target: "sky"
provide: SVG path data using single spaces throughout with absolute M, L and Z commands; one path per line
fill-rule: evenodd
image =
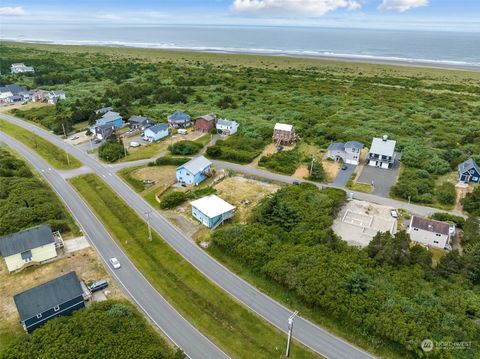
M 202 25 L 247 25 L 270 26 L 301 26 L 382 28 L 475 31 L 480 31 L 480 0 L 168 0 L 138 0 L 134 1 L 116 0 L 83 0 L 79 1 L 39 0 L 0 0 L 0 29 L 2 23 L 26 24 L 31 23 L 91 23 L 133 25 L 187 24 Z

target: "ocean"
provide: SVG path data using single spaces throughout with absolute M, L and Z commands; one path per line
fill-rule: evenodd
M 457 32 L 413 30 L 351 29 L 331 28 L 301 27 L 222 26 L 189 26 L 181 25 L 135 26 L 66 25 L 36 24 L 26 25 L 2 24 L 0 28 L 0 39 L 7 40 L 61 44 L 114 46 L 190 50 L 231 53 L 250 53 L 282 56 L 319 57 L 354 59 L 365 61 L 422 64 L 429 66 L 450 67 L 480 69 L 480 32 Z

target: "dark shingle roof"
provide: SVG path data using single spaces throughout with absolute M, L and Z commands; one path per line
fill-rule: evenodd
M 471 169 L 475 169 L 478 173 L 480 173 L 480 169 L 476 163 L 472 158 L 470 158 L 464 162 L 460 164 L 459 164 L 458 168 L 460 173 L 463 173 Z
M 168 121 L 173 122 L 186 122 L 190 121 L 190 117 L 189 115 L 179 111 L 178 111 L 173 114 L 169 116 L 168 117 Z
M 12 94 L 16 95 L 21 92 L 26 91 L 26 88 L 22 87 L 17 84 L 10 84 L 5 86 Z
M 334 151 L 336 150 L 340 151 L 344 151 L 345 147 L 345 144 L 343 143 L 331 143 L 327 149 L 329 151 Z
M 64 275 L 15 295 L 13 298 L 22 321 L 24 321 L 65 302 L 83 294 L 83 290 L 75 272 L 72 271 Z
M 53 234 L 49 225 L 40 225 L 42 226 L 33 227 L 20 232 L 14 233 L 0 238 L 0 254 L 5 257 L 20 253 L 54 242 Z
M 349 141 L 345 143 L 345 148 L 352 148 L 361 149 L 365 146 L 363 144 L 357 141 Z
M 169 127 L 168 124 L 165 123 L 161 123 L 154 126 L 148 128 L 148 130 L 153 132 L 156 133 L 163 131 L 168 130 Z
M 412 221 L 411 223 L 412 227 L 421 229 L 435 233 L 439 233 L 441 234 L 448 235 L 450 232 L 451 225 L 447 223 L 428 219 L 420 217 L 414 216 L 412 217 Z
M 128 122 L 132 123 L 143 123 L 150 120 L 149 119 L 149 118 L 144 116 L 140 116 L 134 115 L 129 118 Z
M 197 117 L 196 120 L 202 119 L 208 122 L 215 121 L 216 118 L 215 115 L 211 114 L 207 115 L 205 115 Z

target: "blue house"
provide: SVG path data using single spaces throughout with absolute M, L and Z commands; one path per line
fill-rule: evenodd
M 70 272 L 64 275 L 45 283 L 15 295 L 13 298 L 20 316 L 20 318 L 25 330 L 29 333 L 45 323 L 49 320 L 61 315 L 69 315 L 76 310 L 84 307 L 84 303 L 83 290 L 75 272 Z
M 168 123 L 171 127 L 176 128 L 182 127 L 183 128 L 189 127 L 191 124 L 191 118 L 189 115 L 179 111 L 176 111 L 175 113 L 167 117 Z
M 207 176 L 210 172 L 212 163 L 209 160 L 202 156 L 200 156 L 193 159 L 181 166 L 176 169 L 176 176 L 177 182 L 183 185 L 197 185 L 207 178 Z
M 96 120 L 94 127 L 104 126 L 105 125 L 109 125 L 113 126 L 117 129 L 123 127 L 124 123 L 123 119 L 122 118 L 119 113 L 111 111 L 108 111 L 100 118 Z
M 458 165 L 459 182 L 460 181 L 464 183 L 480 183 L 480 168 L 472 158 L 471 158 Z
M 152 142 L 157 141 L 169 135 L 169 128 L 168 124 L 164 123 L 162 123 L 148 128 L 144 130 L 144 138 L 149 141 Z
M 192 216 L 199 220 L 201 223 L 211 229 L 214 229 L 224 222 L 224 221 L 233 217 L 235 207 L 231 205 L 222 199 L 215 195 L 210 195 L 191 202 L 192 210 Z

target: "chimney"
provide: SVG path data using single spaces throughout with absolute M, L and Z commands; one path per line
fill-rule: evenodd
M 383 140 L 385 143 L 388 139 L 388 135 L 384 134 L 386 135 L 383 135 Z

